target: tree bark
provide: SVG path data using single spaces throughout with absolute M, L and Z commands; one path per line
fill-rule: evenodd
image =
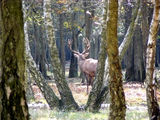
M 3 50 L 3 46 L 4 42 L 3 44 L 2 33 L 2 29 L 5 29 L 3 28 L 2 17 L 2 12 L 0 9 L 0 85 L 2 81 L 2 71 L 3 73 L 2 68 L 2 56 Z M 2 104 L 2 100 L 3 96 L 0 94 L 0 117 L 1 119 L 1 113 L 3 108 Z M 0 92 L 1 94 L 1 91 L 3 91 L 1 87 L 0 88 Z M 0 1 L 0 7 L 2 3 Z M 1 6 L 0 8 L 1 10 Z
M 42 74 L 43 75 L 45 79 L 49 79 L 47 75 L 46 62 L 46 51 L 45 46 L 46 48 L 46 43 L 44 35 L 44 30 L 42 29 L 43 25 L 39 26 L 37 27 L 39 27 L 40 37 L 39 41 L 40 43 L 39 42 L 40 47 L 39 52 L 40 56 L 39 54 L 39 69 Z
M 142 0 L 141 3 L 142 8 L 141 6 L 142 19 L 141 24 L 142 24 L 141 28 L 142 32 L 143 46 L 143 52 L 144 66 L 146 66 L 146 62 L 145 64 L 146 60 L 146 50 L 148 38 L 149 32 L 149 17 L 148 19 L 149 15 L 149 9 L 147 8 L 149 8 L 147 4 L 147 0 Z
M 118 0 L 108 0 L 107 26 L 106 30 L 107 48 L 108 61 L 109 71 L 109 78 L 110 76 L 109 82 L 110 100 L 111 101 L 110 105 L 109 120 L 125 120 L 126 109 L 124 92 L 123 87 L 122 76 L 120 63 L 118 49 L 118 44 L 117 31 L 118 13 Z
M 60 55 L 62 56 L 60 56 L 62 67 L 64 74 L 65 76 L 65 42 L 63 34 L 63 14 L 60 14 L 59 17 L 59 27 L 60 31 L 59 29 L 60 35 Z
M 147 50 L 146 55 L 147 53 L 146 60 L 146 89 L 147 103 L 149 116 L 150 120 L 160 120 L 160 111 L 156 96 L 156 94 L 155 83 L 153 79 L 154 75 L 155 63 L 156 44 L 156 40 L 159 27 L 159 21 L 160 13 L 159 15 L 160 9 L 160 2 L 159 0 L 155 0 L 154 11 L 152 20 L 150 28 L 150 30 L 148 39 Z
M 95 58 L 95 53 L 94 55 L 95 51 L 95 47 L 94 49 L 95 44 L 94 40 L 93 42 L 91 35 L 92 37 L 92 29 L 93 19 L 92 19 L 94 16 L 94 8 L 92 6 L 92 0 L 83 0 L 84 4 L 84 11 L 85 15 L 84 13 L 85 19 L 85 37 L 88 38 L 88 39 L 90 42 L 91 47 L 89 51 L 89 57 L 94 58 Z
M 35 100 L 34 94 L 32 86 L 32 82 L 30 77 L 30 73 L 28 69 L 26 69 L 26 77 L 25 75 L 26 79 L 25 77 L 26 83 L 26 95 L 27 103 L 30 103 L 31 100 Z
M 77 63 L 78 61 L 76 57 L 75 58 L 73 53 L 71 53 L 70 70 L 69 68 L 69 78 L 78 77 L 78 64 Z M 76 27 L 73 25 L 75 25 L 76 17 L 76 13 L 74 13 L 76 12 L 72 13 L 72 41 L 73 39 L 72 48 L 74 50 L 78 50 L 78 36 L 76 34 Z
M 86 108 L 89 109 L 94 112 L 97 111 L 99 111 L 100 108 L 102 103 L 104 102 L 108 94 L 108 81 L 109 77 L 108 74 L 109 70 L 108 63 L 108 59 L 106 60 L 105 61 L 105 73 L 103 74 L 98 70 L 99 72 L 100 74 L 97 73 L 97 75 L 95 81 L 94 81 L 92 89 L 94 92 L 91 91 L 89 97 Z M 131 22 L 129 26 L 126 34 L 119 48 L 119 56 L 121 62 L 122 60 L 127 49 L 128 49 L 131 42 L 135 27 L 136 24 L 140 14 L 139 13 L 139 8 L 140 2 L 139 0 L 137 1 L 137 5 L 136 7 L 133 11 L 133 16 L 132 14 Z M 103 66 L 104 64 L 101 63 L 101 69 L 103 70 Z M 105 14 L 104 16 L 104 21 L 106 21 Z M 104 33 L 103 35 L 103 39 L 104 39 Z M 101 44 L 101 49 L 102 50 L 102 45 Z M 100 56 L 102 56 L 101 55 L 102 51 L 101 51 Z M 105 57 L 105 53 L 104 55 L 102 55 L 104 57 Z M 98 68 L 99 69 L 100 69 L 99 66 L 98 64 Z M 98 58 L 100 59 L 102 57 L 100 57 Z M 103 28 L 105 25 L 104 23 L 104 25 Z M 104 28 L 103 31 L 105 30 Z M 104 79 L 103 77 L 104 74 Z M 103 40 L 101 41 L 103 42 Z M 104 48 L 103 50 L 105 50 Z M 101 83 L 102 82 L 104 83 Z M 101 92 L 98 92 L 99 91 Z
M 105 8 L 105 12 L 103 18 L 103 26 L 102 37 L 101 50 L 99 56 L 97 70 L 96 77 L 94 81 L 93 80 L 93 84 L 91 92 L 90 92 L 86 107 L 86 109 L 89 109 L 89 111 L 96 112 L 99 110 L 101 104 L 98 104 L 97 101 L 100 101 L 96 99 L 98 98 L 99 100 L 99 94 L 100 94 L 103 83 L 104 71 L 105 73 L 104 69 L 105 71 L 104 67 L 105 68 L 106 52 L 107 46 L 106 41 L 107 43 L 106 38 L 106 26 L 107 10 L 107 2 L 104 3 L 106 4 L 104 10 Z
M 62 109 L 62 104 L 63 104 L 54 93 L 50 86 L 46 83 L 46 81 L 44 77 L 36 66 L 36 63 L 34 61 L 32 56 L 30 52 L 31 51 L 29 45 L 28 33 L 27 28 L 27 23 L 26 21 L 24 25 L 25 39 L 25 52 L 26 62 L 26 66 L 29 71 L 34 79 L 37 85 L 41 91 L 48 104 L 51 109 L 55 109 L 54 108 L 58 109 Z M 25 14 L 26 14 L 24 11 L 24 18 L 26 17 Z
M 29 120 L 28 106 L 27 105 L 25 94 L 25 89 L 24 87 L 25 83 L 25 79 L 24 75 L 25 71 L 24 48 L 24 37 L 23 24 L 22 4 L 21 0 L 14 0 L 16 1 L 10 0 L 1 0 L 0 3 L 0 7 L 2 22 L 3 29 L 2 30 L 2 44 L 3 46 L 1 50 L 2 62 L 2 79 L 0 85 L 1 90 L 0 92 L 2 99 L 1 99 L 3 104 L 2 105 L 1 119 L 4 120 Z
M 62 70 L 62 67 L 59 59 L 58 52 L 56 45 L 54 31 L 52 22 L 51 13 L 51 0 L 44 0 L 44 7 L 43 5 L 44 11 L 45 25 L 47 33 L 47 37 L 49 45 L 49 46 L 51 53 L 51 61 L 53 66 L 53 70 L 56 84 L 61 97 L 63 104 L 64 102 L 65 109 L 71 110 L 72 109 L 78 109 L 79 107 L 75 101 L 72 95 L 70 88 L 69 88 L 66 79 L 65 81 L 65 76 Z
M 41 73 L 38 69 L 37 67 L 36 69 L 36 64 L 33 59 L 31 55 L 28 52 L 27 55 L 28 53 L 27 58 L 27 66 L 36 83 L 39 88 L 41 91 L 48 104 L 51 109 L 64 109 L 63 106 L 63 104 L 61 100 L 59 100 L 59 99 L 55 94 L 52 89 L 47 83 L 45 79 Z

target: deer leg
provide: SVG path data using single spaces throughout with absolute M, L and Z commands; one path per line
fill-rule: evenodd
M 89 85 L 91 85 L 92 87 L 93 83 L 93 77 L 90 77 Z
M 81 80 L 82 78 L 81 84 L 84 85 L 85 85 L 85 77 L 84 72 L 81 72 L 80 74 Z
M 84 73 L 87 83 L 87 95 L 88 93 L 89 80 L 88 78 L 89 76 L 85 73 Z

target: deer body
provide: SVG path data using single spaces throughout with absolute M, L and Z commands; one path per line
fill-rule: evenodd
M 96 71 L 98 60 L 97 60 L 90 58 L 87 59 L 86 57 L 90 54 L 89 53 L 90 44 L 87 38 L 85 43 L 88 44 L 85 46 L 87 46 L 85 50 L 81 53 L 80 53 L 76 51 L 72 50 L 71 45 L 71 40 L 68 41 L 68 44 L 70 49 L 74 54 L 74 55 L 78 60 L 78 65 L 81 71 L 82 72 L 83 72 L 86 78 L 87 82 L 87 95 L 88 93 L 88 86 L 93 84 L 93 78 L 95 77 Z
M 97 60 L 90 58 L 89 59 L 85 59 L 85 60 L 78 61 L 78 64 L 80 68 L 80 70 L 86 74 L 87 74 L 92 77 L 95 77 L 96 70 L 97 66 L 98 60 Z

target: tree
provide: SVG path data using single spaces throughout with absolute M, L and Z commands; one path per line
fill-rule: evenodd
M 143 43 L 141 27 L 140 20 L 142 19 L 139 19 L 138 21 L 139 25 L 138 23 L 135 27 L 135 32 L 133 33 L 133 37 L 130 39 L 133 39 L 131 43 L 130 42 L 130 46 L 125 54 L 124 61 L 126 68 L 126 72 L 125 77 L 126 81 L 138 81 L 143 82 L 145 77 L 145 73 L 144 60 L 145 62 L 143 55 L 144 50 L 143 47 L 144 44 Z M 135 6 L 136 8 L 137 4 L 136 0 L 135 0 L 131 2 L 133 3 L 129 2 L 131 1 L 126 1 L 125 8 L 125 27 L 125 32 L 127 32 L 127 29 L 131 20 L 131 14 L 134 8 L 132 7 Z M 141 9 L 143 9 L 142 7 Z
M 118 45 L 117 30 L 118 12 L 118 0 L 108 0 L 108 4 L 107 19 L 106 37 L 107 41 L 107 53 L 108 57 L 109 75 L 109 84 L 110 98 L 111 104 L 110 102 L 110 107 L 109 120 L 125 120 L 126 107 L 125 104 L 125 98 L 123 88 L 122 76 L 120 63 L 118 49 Z
M 72 18 L 71 22 L 72 20 L 71 26 L 72 24 L 71 32 L 72 30 L 72 38 L 73 42 L 72 47 L 75 51 L 76 50 L 78 49 L 78 40 L 77 27 L 75 26 L 77 18 L 78 18 L 77 15 L 79 15 L 75 12 L 73 12 L 71 16 L 72 16 L 71 20 Z M 78 65 L 77 62 L 78 64 L 77 58 L 75 58 L 73 53 L 71 53 L 70 70 L 69 68 L 69 78 L 78 77 Z
M 108 59 L 107 59 L 104 64 L 103 58 L 105 61 L 106 46 L 105 48 L 106 40 L 105 36 L 106 24 L 106 19 L 107 15 L 104 14 L 104 20 L 103 27 L 102 40 L 101 49 L 99 59 L 100 63 L 98 63 L 97 74 L 96 79 L 95 79 L 93 84 L 92 91 L 90 93 L 86 108 L 90 110 L 91 111 L 96 112 L 94 111 L 99 111 L 100 108 L 102 103 L 104 102 L 108 94 L 108 84 L 109 76 L 108 74 L 109 70 L 108 63 Z M 139 13 L 140 0 L 137 1 L 137 5 L 134 9 L 132 15 L 131 22 L 126 33 L 124 38 L 120 46 L 119 47 L 119 56 L 121 63 L 123 58 L 123 57 L 129 46 L 132 40 L 132 37 L 135 29 L 134 29 L 136 25 L 140 14 Z M 107 11 L 107 3 L 105 3 L 105 14 Z M 105 71 L 103 74 L 102 70 L 103 71 Z M 104 70 L 104 66 L 105 66 L 105 70 Z
M 26 20 L 24 24 L 25 40 L 25 52 L 26 62 L 27 72 L 30 72 L 33 77 L 35 82 L 41 91 L 43 95 L 51 109 L 62 109 L 62 101 L 56 96 L 51 88 L 47 83 L 44 77 L 36 66 L 36 64 L 32 57 L 31 52 L 29 45 L 28 32 L 27 27 L 28 25 Z M 24 10 L 24 18 L 26 18 L 26 10 L 25 12 L 26 8 L 24 4 L 26 3 L 23 3 L 24 7 L 23 6 Z M 31 87 L 30 82 L 28 87 Z
M 101 48 L 99 56 L 96 77 L 93 83 L 92 90 L 89 95 L 88 101 L 87 102 L 86 109 L 89 109 L 89 111 L 95 112 L 99 110 L 101 104 L 97 103 L 98 102 L 102 103 L 99 100 L 99 95 L 101 98 L 100 94 L 103 83 L 103 80 L 105 69 L 106 52 L 107 46 L 106 41 L 107 43 L 106 38 L 106 26 L 107 10 L 107 2 L 104 3 L 106 4 L 104 10 L 105 8 L 105 13 L 103 17 L 103 24 L 102 39 Z
M 24 37 L 23 24 L 22 4 L 21 0 L 14 0 L 16 1 L 10 0 L 1 0 L 0 3 L 0 11 L 1 15 L 0 17 L 2 21 L 1 22 L 2 35 L 0 40 L 3 46 L 1 46 L 1 50 L 0 54 L 1 58 L 1 67 L 1 78 L 2 78 L 0 82 L 0 100 L 1 112 L 0 119 L 5 120 L 29 120 L 28 106 L 27 105 L 25 95 L 25 91 L 24 87 L 25 81 L 24 75 L 25 71 L 24 48 Z
M 155 83 L 153 79 L 154 75 L 155 63 L 156 44 L 156 40 L 159 27 L 160 7 L 160 2 L 159 0 L 155 0 L 154 11 L 152 21 L 150 26 L 150 30 L 148 40 L 146 55 L 146 85 L 146 89 L 147 103 L 149 116 L 150 120 L 160 120 L 160 111 L 156 96 L 156 88 Z
M 3 52 L 2 49 L 3 51 L 3 46 L 2 35 L 2 31 L 3 27 L 2 24 L 3 26 L 2 21 L 2 12 L 0 9 L 0 84 L 2 81 L 2 56 L 1 56 Z M 0 97 L 0 119 L 1 117 L 1 113 L 3 108 L 2 103 L 2 98 L 3 98 L 1 94 Z M 3 91 L 1 87 L 0 89 L 0 92 Z M 0 1 L 0 5 L 1 7 L 1 3 Z
M 59 25 L 60 39 L 60 58 L 63 70 L 63 71 L 65 75 L 65 43 L 63 33 L 63 17 L 64 19 L 63 15 L 64 17 L 63 13 L 60 13 L 59 16 Z M 60 6 L 60 8 L 61 8 L 61 7 Z
M 142 8 L 141 6 L 142 16 L 142 20 L 141 22 L 142 28 L 141 27 L 142 31 L 143 47 L 143 52 L 144 66 L 146 66 L 146 62 L 145 64 L 146 58 L 146 48 L 148 39 L 149 31 L 149 24 L 150 22 L 148 18 L 147 20 L 146 17 L 147 15 L 149 19 L 149 13 L 150 13 L 149 10 L 150 12 L 149 7 L 147 4 L 147 0 L 143 0 L 142 2 L 141 0 L 141 4 Z
M 67 110 L 73 109 L 77 109 L 79 108 L 72 95 L 70 88 L 69 88 L 66 79 L 65 81 L 65 76 L 59 59 L 58 52 L 56 45 L 54 31 L 52 22 L 51 13 L 51 0 L 44 0 L 44 7 L 43 5 L 44 11 L 45 25 L 47 36 L 47 38 L 50 50 L 51 56 L 51 61 L 53 68 L 54 76 L 57 87 L 61 97 L 63 104 L 64 102 L 64 106 L 65 108 L 63 109 L 69 109 Z

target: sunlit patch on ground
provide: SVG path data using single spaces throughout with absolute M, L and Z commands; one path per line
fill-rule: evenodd
M 47 104 L 46 106 L 46 102 L 43 97 L 43 96 L 40 91 L 36 85 L 33 86 L 33 88 L 36 100 L 32 104 L 31 102 L 30 107 L 31 119 L 34 120 L 106 120 L 108 117 L 109 110 L 109 105 L 105 106 L 100 112 L 95 114 L 87 112 L 63 112 L 53 111 L 49 110 L 49 108 Z M 126 120 L 148 120 L 147 106 L 146 101 L 146 93 L 143 84 L 137 83 L 126 83 L 128 84 L 124 84 L 124 88 L 126 100 L 127 107 Z M 73 78 L 71 82 L 69 82 L 69 86 L 71 89 L 74 97 L 76 101 L 79 105 L 85 105 L 87 101 L 88 97 L 87 93 L 86 92 L 86 85 L 81 85 L 80 82 L 79 82 L 75 80 L 77 82 L 73 82 L 74 79 Z M 49 84 L 57 95 L 59 96 L 56 86 L 54 83 L 50 82 Z M 158 90 L 157 93 L 158 99 L 160 102 L 160 93 Z M 37 105 L 36 107 L 34 106 Z

